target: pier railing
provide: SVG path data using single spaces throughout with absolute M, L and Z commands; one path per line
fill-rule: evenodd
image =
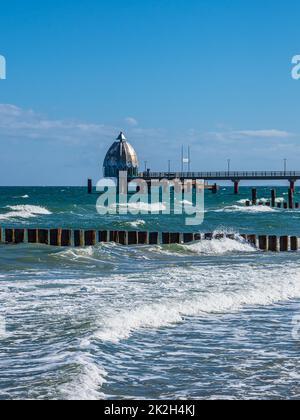
M 275 179 L 293 179 L 295 180 L 300 179 L 300 171 L 220 171 L 218 172 L 144 172 L 138 175 L 142 178 L 147 179 L 179 178 L 182 179 L 193 179 L 216 180 L 240 180 L 244 179 L 251 180 L 251 179 L 262 180 L 266 179 L 270 180 Z

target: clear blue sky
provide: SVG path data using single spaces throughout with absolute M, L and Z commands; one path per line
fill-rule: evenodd
M 228 158 L 232 158 L 232 169 L 282 169 L 283 159 L 288 157 L 290 169 L 300 169 L 300 81 L 291 79 L 292 57 L 300 52 L 300 32 L 299 28 L 300 2 L 295 0 L 106 0 L 11 0 L 0 5 L 0 54 L 7 59 L 7 81 L 0 80 L 0 185 L 31 185 L 83 185 L 88 177 L 99 178 L 105 152 L 120 130 L 124 130 L 138 152 L 142 168 L 146 159 L 152 169 L 167 169 L 168 158 L 172 160 L 172 168 L 180 168 L 180 148 L 182 143 L 192 145 L 193 159 L 192 168 L 196 170 L 224 170 Z

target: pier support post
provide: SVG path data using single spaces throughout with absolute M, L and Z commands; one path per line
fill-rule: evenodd
M 257 204 L 257 189 L 253 188 L 252 191 L 252 205 L 256 206 Z
M 93 179 L 88 179 L 88 194 L 92 194 L 93 185 L 92 180 Z
M 239 194 L 239 182 L 240 181 L 236 180 L 234 182 L 234 194 L 237 195 Z
M 272 189 L 271 194 L 271 205 L 274 209 L 276 206 L 276 190 L 274 189 Z
M 215 183 L 212 188 L 212 192 L 213 194 L 217 194 L 218 190 L 218 185 Z
M 293 209 L 294 207 L 294 190 L 291 188 L 290 188 L 288 193 L 289 195 L 289 209 Z
M 292 191 L 293 194 L 295 191 L 295 180 L 290 180 L 290 188 Z

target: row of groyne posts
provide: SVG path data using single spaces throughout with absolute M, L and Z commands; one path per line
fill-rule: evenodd
M 258 198 L 257 189 L 253 188 L 252 191 L 252 201 L 248 200 L 244 203 L 248 207 L 252 205 L 253 206 L 263 206 L 263 205 L 275 208 L 282 209 L 280 208 L 287 209 L 299 209 L 300 207 L 299 202 L 295 202 L 294 195 L 295 190 L 291 188 L 289 188 L 288 193 L 288 200 L 286 201 L 279 201 L 278 202 L 276 189 L 272 189 L 271 192 L 271 197 L 269 201 L 262 201 L 262 200 Z
M 37 244 L 48 245 L 58 247 L 77 247 L 94 246 L 98 243 L 113 243 L 130 246 L 137 245 L 162 245 L 185 244 L 202 241 L 221 240 L 227 239 L 243 241 L 262 251 L 281 252 L 298 251 L 299 247 L 299 238 L 296 236 L 277 236 L 237 234 L 217 233 L 189 233 L 167 232 L 115 231 L 83 230 L 57 229 L 20 229 L 0 228 L 0 242 L 7 245 L 27 243 L 28 244 Z

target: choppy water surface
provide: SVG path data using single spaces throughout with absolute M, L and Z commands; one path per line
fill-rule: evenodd
M 300 343 L 293 325 L 294 316 L 300 315 L 300 273 L 299 254 L 263 254 L 242 241 L 238 233 L 300 234 L 300 212 L 245 207 L 242 201 L 250 197 L 250 189 L 242 188 L 241 195 L 236 197 L 228 187 L 215 196 L 207 193 L 205 223 L 199 228 L 202 233 L 214 230 L 236 232 L 236 239 L 213 240 L 186 245 L 167 246 L 123 247 L 112 244 L 100 244 L 95 248 L 75 249 L 60 249 L 41 246 L 0 246 L 0 316 L 6 320 L 6 330 L 0 329 L 0 399 L 47 398 L 51 399 L 128 398 L 300 398 L 300 369 L 299 362 Z M 152 215 L 99 217 L 95 209 L 96 196 L 87 196 L 83 188 L 1 188 L 0 193 L 0 226 L 74 227 L 107 229 L 186 230 L 182 217 Z M 259 188 L 260 197 L 269 198 L 269 189 Z M 286 189 L 278 189 L 279 198 L 285 198 Z

